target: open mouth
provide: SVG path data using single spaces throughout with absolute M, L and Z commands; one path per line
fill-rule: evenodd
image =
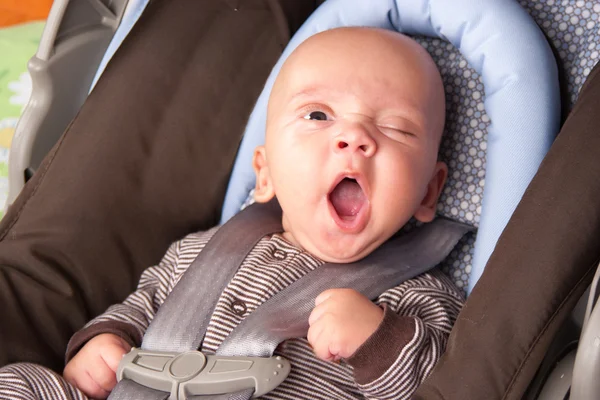
M 355 220 L 360 213 L 360 212 L 367 203 L 367 198 L 362 188 L 356 179 L 345 177 L 336 185 L 329 195 L 329 200 L 335 212 L 340 220 L 350 222 Z

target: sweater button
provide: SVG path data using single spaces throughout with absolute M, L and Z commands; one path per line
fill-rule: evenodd
M 231 307 L 232 311 L 238 316 L 242 316 L 246 313 L 247 309 L 247 305 L 242 301 L 238 299 L 237 299 L 232 302 Z
M 287 256 L 287 255 L 284 251 L 280 250 L 275 250 L 273 253 L 273 257 L 279 260 L 285 260 Z

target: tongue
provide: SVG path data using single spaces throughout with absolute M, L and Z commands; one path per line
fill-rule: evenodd
M 348 179 L 343 179 L 330 194 L 330 200 L 337 213 L 341 217 L 353 217 L 360 211 L 366 199 L 362 190 L 356 181 Z

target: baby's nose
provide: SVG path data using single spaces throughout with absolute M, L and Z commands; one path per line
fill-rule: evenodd
M 334 152 L 345 152 L 358 153 L 366 157 L 370 157 L 376 152 L 376 143 L 368 132 L 363 128 L 352 128 L 354 129 L 349 129 L 335 137 L 334 144 Z

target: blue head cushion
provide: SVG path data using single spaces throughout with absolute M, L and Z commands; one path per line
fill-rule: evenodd
M 469 281 L 464 278 L 463 283 L 471 288 L 480 276 L 498 238 L 559 129 L 560 103 L 556 63 L 545 38 L 533 20 L 519 4 L 511 0 L 328 0 L 310 17 L 292 39 L 271 74 L 250 117 L 230 181 L 222 216 L 222 223 L 237 212 L 254 185 L 255 177 L 251 167 L 252 154 L 255 147 L 264 142 L 267 102 L 274 81 L 284 60 L 304 40 L 316 33 L 341 26 L 368 26 L 400 31 L 409 35 L 430 37 L 417 39 L 430 53 L 438 65 L 446 86 L 447 114 L 445 136 L 440 155 L 450 166 L 449 180 L 438 208 L 441 214 L 478 226 L 478 230 Z

